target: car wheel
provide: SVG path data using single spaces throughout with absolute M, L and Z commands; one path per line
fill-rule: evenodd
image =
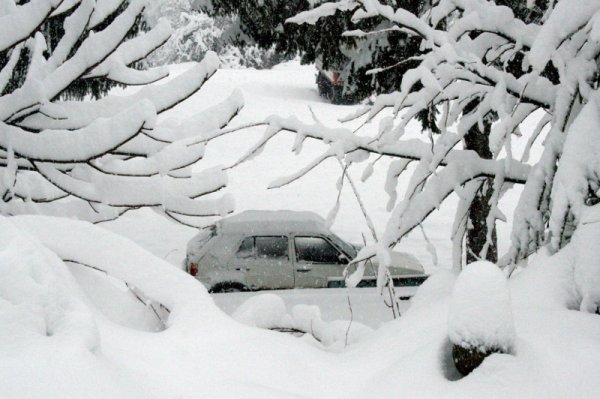
M 244 292 L 249 290 L 243 285 L 239 283 L 221 283 L 216 285 L 209 290 L 210 293 L 227 293 Z

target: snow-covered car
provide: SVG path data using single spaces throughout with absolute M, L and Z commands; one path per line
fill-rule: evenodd
M 218 292 L 274 289 L 343 287 L 345 280 L 343 274 L 350 260 L 356 256 L 357 248 L 338 237 L 327 228 L 324 219 L 312 212 L 283 211 L 246 211 L 239 214 L 226 218 L 203 230 L 188 243 L 185 270 L 199 280 L 212 292 Z M 421 265 L 415 257 L 408 254 L 395 252 L 393 256 L 394 266 L 390 268 L 395 285 L 419 285 L 427 278 Z M 360 285 L 375 285 L 377 266 L 369 262 L 365 269 Z

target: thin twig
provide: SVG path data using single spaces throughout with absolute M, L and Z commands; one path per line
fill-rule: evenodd
M 350 319 L 347 330 L 346 329 L 345 340 L 345 347 L 349 346 L 348 345 L 348 338 L 351 327 L 353 320 L 353 311 L 351 303 L 349 294 L 348 293 L 347 298 L 348 304 L 350 312 Z

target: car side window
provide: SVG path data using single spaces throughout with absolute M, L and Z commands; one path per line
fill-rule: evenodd
M 288 259 L 288 238 L 284 236 L 256 236 L 255 239 L 255 244 L 257 257 L 263 259 L 267 258 L 272 259 Z
M 246 237 L 241 243 L 236 253 L 236 257 L 238 258 L 245 259 L 254 257 L 254 237 Z
M 296 253 L 296 258 L 298 262 L 319 263 L 339 264 L 346 263 L 341 255 L 341 253 L 328 242 L 324 239 L 320 237 L 295 237 L 294 241 Z

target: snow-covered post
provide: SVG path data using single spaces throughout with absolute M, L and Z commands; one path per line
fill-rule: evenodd
M 448 334 L 452 347 L 452 356 L 457 370 L 464 375 L 468 374 L 481 364 L 486 357 L 494 353 L 511 353 L 514 347 L 516 337 L 509 290 L 507 279 L 497 266 L 487 261 L 478 261 L 467 266 L 458 277 L 452 293 L 448 324 Z

